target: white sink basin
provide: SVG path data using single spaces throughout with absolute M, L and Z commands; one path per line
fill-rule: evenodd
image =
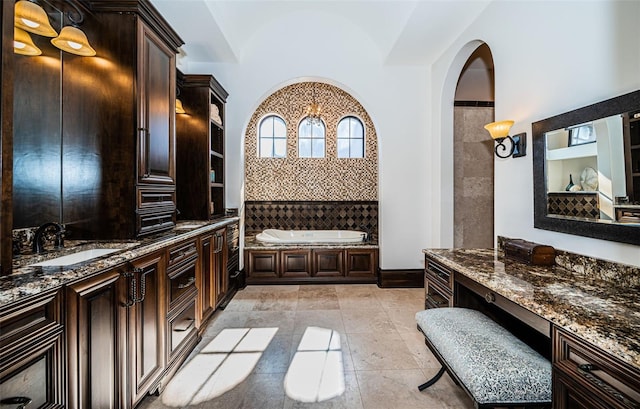
M 79 252 L 56 258 L 29 265 L 31 266 L 66 266 L 75 264 L 86 261 L 112 253 L 120 251 L 122 249 L 88 249 L 90 250 L 79 251 Z

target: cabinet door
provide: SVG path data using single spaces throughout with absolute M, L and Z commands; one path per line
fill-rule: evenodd
M 376 276 L 377 272 L 377 262 L 376 258 L 377 254 L 372 250 L 357 250 L 349 249 L 347 252 L 347 271 L 346 273 L 347 277 L 362 277 L 371 278 Z
M 200 268 L 197 278 L 198 296 L 198 305 L 197 324 L 200 329 L 203 322 L 207 320 L 213 312 L 215 308 L 215 298 L 216 294 L 215 289 L 216 279 L 213 253 L 215 249 L 214 235 L 205 235 L 200 240 L 200 249 L 201 253 Z
M 215 246 L 213 256 L 214 261 L 213 262 L 216 282 L 215 289 L 216 296 L 215 297 L 215 305 L 218 306 L 222 303 L 228 290 L 228 277 L 226 263 L 227 247 L 225 229 L 221 229 L 216 231 L 214 238 Z
M 122 370 L 126 358 L 124 354 L 126 347 L 126 308 L 125 304 L 126 284 L 119 270 L 113 270 L 67 287 L 67 337 L 68 343 L 67 354 L 68 358 L 69 400 L 68 408 L 119 408 L 127 406 L 124 391 L 126 373 Z
M 311 252 L 308 250 L 281 250 L 281 259 L 282 273 L 281 277 L 286 278 L 307 278 L 311 277 Z
M 147 392 L 151 391 L 156 387 L 165 365 L 165 336 L 166 308 L 164 283 L 166 270 L 164 253 L 157 253 L 150 256 L 132 262 L 131 276 L 127 280 L 131 289 L 131 280 L 135 280 L 136 291 L 130 291 L 129 297 L 128 320 L 128 362 L 130 394 L 130 406 L 132 407 L 142 399 Z
M 138 57 L 139 95 L 139 144 L 138 181 L 142 183 L 160 183 L 173 184 L 175 179 L 174 169 L 175 163 L 174 151 L 175 141 L 175 53 L 154 33 L 141 21 L 138 21 L 138 29 L 139 53 Z

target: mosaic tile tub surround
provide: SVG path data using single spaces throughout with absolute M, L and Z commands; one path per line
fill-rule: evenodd
M 245 201 L 245 231 L 247 235 L 257 233 L 265 229 L 308 230 L 364 230 L 370 233 L 373 237 L 377 237 L 378 229 L 378 201 Z
M 283 201 L 378 201 L 378 158 L 377 135 L 372 121 L 367 112 L 358 101 L 345 91 L 332 85 L 318 82 L 302 82 L 283 87 L 270 95 L 261 103 L 252 116 L 246 128 L 245 141 L 245 199 L 252 201 Z M 325 126 L 326 145 L 324 158 L 298 158 L 298 127 L 305 114 L 304 110 L 312 101 L 314 91 L 316 100 L 322 108 L 322 119 Z M 287 142 L 286 158 L 261 158 L 258 154 L 257 133 L 260 122 L 264 117 L 272 114 L 280 117 L 286 122 Z M 365 158 L 337 158 L 337 124 L 343 118 L 350 115 L 357 117 L 362 121 L 365 131 Z

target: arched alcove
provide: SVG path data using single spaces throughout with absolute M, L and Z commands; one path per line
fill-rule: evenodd
M 493 59 L 489 47 L 485 44 L 480 44 L 467 60 L 460 74 L 455 92 L 453 121 L 454 125 L 453 143 L 454 171 L 454 248 L 493 248 L 494 234 L 494 165 L 493 143 L 483 126 L 494 121 L 494 80 Z

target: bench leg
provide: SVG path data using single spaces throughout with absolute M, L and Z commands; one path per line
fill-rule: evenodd
M 429 380 L 423 384 L 419 385 L 418 388 L 420 392 L 436 383 L 442 376 L 444 374 L 445 370 L 444 366 L 443 366 L 434 377 Z

